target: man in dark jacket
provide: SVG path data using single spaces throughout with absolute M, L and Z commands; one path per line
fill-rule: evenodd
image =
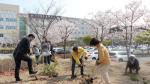
M 33 72 L 32 63 L 32 59 L 27 55 L 30 54 L 30 42 L 35 39 L 35 36 L 33 34 L 29 34 L 28 36 L 24 38 L 20 41 L 15 49 L 13 54 L 16 66 L 15 67 L 15 75 L 16 81 L 21 81 L 20 77 L 19 76 L 19 72 L 21 64 L 21 60 L 27 61 L 28 65 L 29 74 L 32 75 L 30 74 L 35 74 L 38 72 L 34 71 Z

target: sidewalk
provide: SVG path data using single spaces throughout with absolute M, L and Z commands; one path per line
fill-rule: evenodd
M 12 54 L 0 54 L 0 60 L 7 59 L 11 59 L 12 58 Z

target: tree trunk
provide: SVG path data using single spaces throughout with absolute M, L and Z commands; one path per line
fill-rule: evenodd
M 64 60 L 66 57 L 66 39 L 64 39 Z
M 100 37 L 101 41 L 103 41 L 104 37 L 104 26 L 102 26 L 101 39 Z
M 148 52 L 147 57 L 150 53 L 149 50 L 149 43 L 148 45 L 148 49 L 147 47 Z
M 128 59 L 129 59 L 129 55 L 128 42 L 128 37 L 127 26 L 125 24 L 125 33 L 126 31 L 125 40 L 126 50 Z M 127 73 L 127 63 L 126 66 L 125 73 Z

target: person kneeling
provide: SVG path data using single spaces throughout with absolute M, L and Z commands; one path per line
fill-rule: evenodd
M 131 74 L 133 71 L 136 71 L 137 75 L 140 69 L 139 62 L 137 58 L 133 56 L 130 56 L 128 61 L 127 64 L 125 73 L 127 73 L 128 67 Z

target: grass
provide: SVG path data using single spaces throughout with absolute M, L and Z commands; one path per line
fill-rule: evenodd
M 130 80 L 135 81 L 139 81 L 139 76 L 136 74 L 129 74 Z
M 15 62 L 13 58 L 11 59 L 6 59 L 0 60 L 0 72 L 4 73 L 2 72 L 8 72 L 15 69 Z M 27 69 L 27 62 L 22 61 L 21 64 L 21 69 Z M 34 58 L 33 60 L 33 67 L 35 65 Z

